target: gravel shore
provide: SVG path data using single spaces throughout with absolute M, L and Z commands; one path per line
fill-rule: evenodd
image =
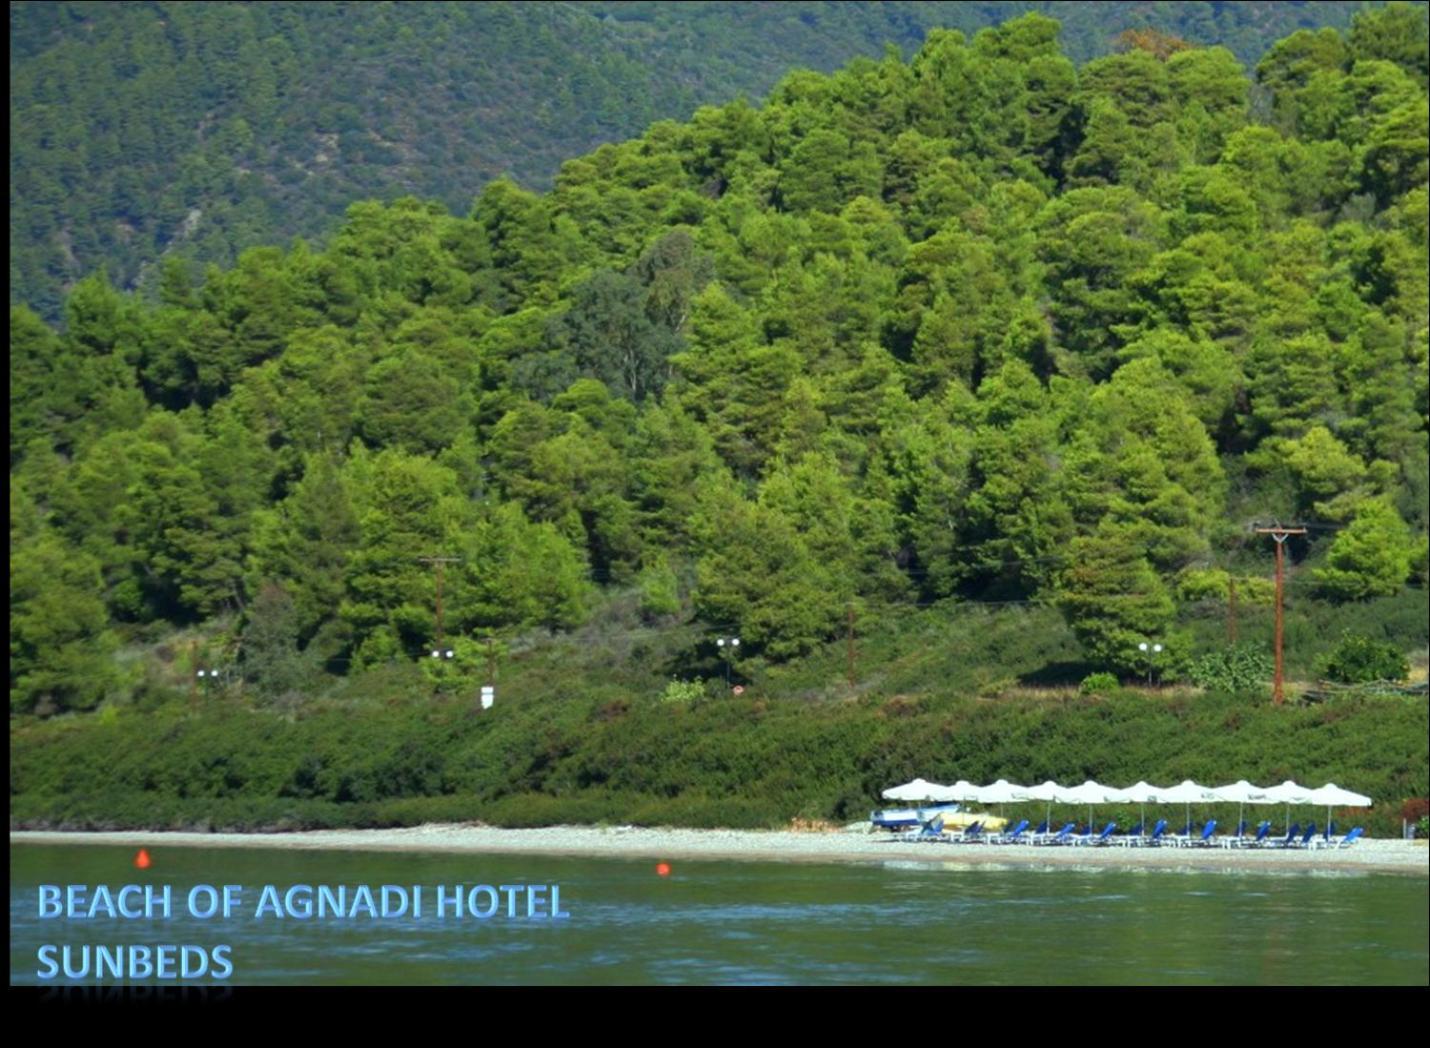
M 281 833 L 59 832 L 13 831 L 10 843 L 85 844 L 137 847 L 219 847 L 378 851 L 576 855 L 611 858 L 708 859 L 826 862 L 922 862 L 955 866 L 987 865 L 1050 868 L 1062 866 L 1154 868 L 1241 873 L 1306 871 L 1375 872 L 1430 876 L 1430 855 L 1426 841 L 1362 840 L 1345 850 L 1236 850 L 1220 848 L 1035 847 L 1031 846 L 900 842 L 855 826 L 832 832 L 744 831 L 569 826 L 534 829 L 502 829 L 477 825 L 431 824 L 412 828 Z

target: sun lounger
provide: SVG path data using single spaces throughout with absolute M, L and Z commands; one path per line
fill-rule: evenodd
M 1151 836 L 1138 835 L 1134 837 L 1132 834 L 1114 839 L 1111 843 L 1123 846 L 1159 846 L 1166 827 L 1166 820 L 1159 820 L 1154 826 Z
M 1114 832 L 1116 826 L 1116 822 L 1109 822 L 1103 830 L 1095 837 L 1091 835 L 1091 830 L 1085 835 L 1074 840 L 1073 844 L 1093 846 L 1105 845 Z
M 981 839 L 984 824 L 980 821 L 976 821 L 960 831 L 956 831 L 950 835 L 949 840 L 954 843 L 973 842 Z
M 1338 849 L 1352 846 L 1362 837 L 1364 832 L 1362 827 L 1355 827 L 1340 839 L 1327 842 L 1314 840 L 1310 843 L 1312 848 L 1321 848 Z
M 899 837 L 900 841 L 923 842 L 943 839 L 943 828 L 944 822 L 943 817 L 939 815 L 923 824 L 916 830 L 906 832 Z
M 1270 821 L 1263 821 L 1258 827 L 1256 834 L 1252 839 L 1239 835 L 1235 837 L 1224 838 L 1220 843 L 1223 847 L 1229 848 L 1250 847 L 1259 847 L 1266 839 L 1270 831 Z
M 1216 846 L 1217 842 L 1212 838 L 1217 824 L 1217 820 L 1213 819 L 1208 822 L 1205 827 L 1200 838 L 1191 843 L 1193 846 L 1204 847 Z
M 1301 832 L 1301 827 L 1299 823 L 1293 823 L 1288 830 L 1285 837 L 1264 842 L 1262 846 L 1278 848 L 1290 847 L 1292 843 Z
M 1010 832 L 1002 832 L 989 834 L 982 838 L 985 844 L 1007 844 L 1020 843 L 1021 836 L 1028 826 L 1028 820 L 1024 819 Z
M 1067 843 L 1075 827 L 1075 823 L 1068 823 L 1055 835 L 1047 836 L 1043 839 L 1034 842 L 1043 845 L 1058 845 Z
M 1309 848 L 1312 839 L 1316 833 L 1316 825 L 1313 821 L 1308 826 L 1299 840 L 1293 840 L 1290 844 L 1285 846 L 1299 849 L 1304 848 Z
M 1162 843 L 1168 846 L 1180 847 L 1187 846 L 1193 843 L 1196 839 L 1193 834 L 1193 826 L 1189 823 L 1182 833 L 1175 834 L 1164 837 Z

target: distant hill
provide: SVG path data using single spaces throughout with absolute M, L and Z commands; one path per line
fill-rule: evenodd
M 462 214 L 485 184 L 505 172 L 532 188 L 548 188 L 561 160 L 637 133 L 660 118 L 686 119 L 700 104 L 761 97 L 793 66 L 829 71 L 859 55 L 879 55 L 887 43 L 909 54 L 933 26 L 972 31 L 1033 9 L 1050 13 L 1063 22 L 1063 51 L 1078 63 L 1113 50 L 1119 31 L 1147 26 L 1202 44 L 1224 44 L 1250 67 L 1271 42 L 1302 27 L 1345 26 L 1363 3 L 759 3 L 713 3 L 426 4 L 312 3 L 18 3 L 10 5 L 11 297 L 55 321 L 64 293 L 79 277 L 102 266 L 118 286 L 155 286 L 161 255 L 228 265 L 243 248 L 302 236 L 322 240 L 353 200 L 410 194 L 437 199 Z

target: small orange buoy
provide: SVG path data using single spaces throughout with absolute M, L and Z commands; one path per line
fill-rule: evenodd
M 151 859 L 146 849 L 141 848 L 136 855 L 134 861 L 134 866 L 139 869 L 146 869 L 150 867 L 151 863 Z
M 659 876 L 664 877 L 668 876 L 671 871 L 671 867 L 666 863 L 662 862 L 656 865 L 656 872 Z

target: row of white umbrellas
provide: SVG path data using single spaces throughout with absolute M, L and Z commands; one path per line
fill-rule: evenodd
M 1187 779 L 1172 787 L 1157 787 L 1142 781 L 1125 788 L 1109 787 L 1090 780 L 1078 786 L 1066 787 L 1050 780 L 1036 786 L 1026 787 L 1001 779 L 984 787 L 961 780 L 950 787 L 915 778 L 912 782 L 883 791 L 883 798 L 897 801 L 972 802 L 982 804 L 997 804 L 1036 801 L 1051 803 L 1089 805 L 1089 823 L 1092 805 L 1115 803 L 1184 803 L 1189 811 L 1191 803 L 1285 804 L 1289 808 L 1293 804 L 1308 804 L 1327 807 L 1329 820 L 1331 807 L 1371 807 L 1371 798 L 1344 789 L 1332 783 L 1313 790 L 1289 780 L 1277 786 L 1259 787 L 1245 780 L 1219 787 L 1208 787 Z

